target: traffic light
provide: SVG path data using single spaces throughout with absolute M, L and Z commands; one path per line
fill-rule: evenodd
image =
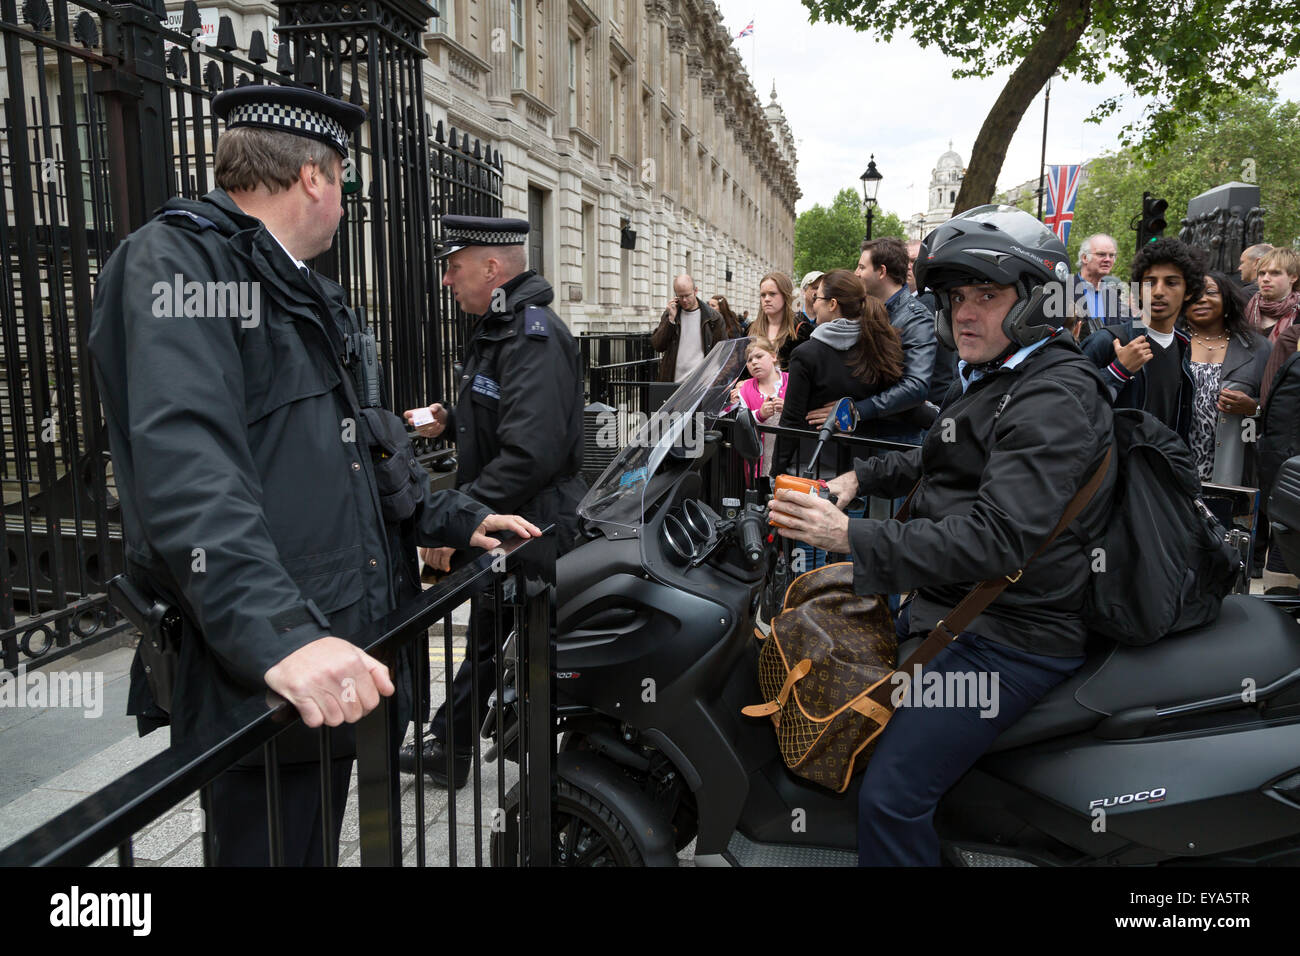
M 1142 213 L 1137 228 L 1137 246 L 1141 246 L 1161 238 L 1167 223 L 1164 215 L 1168 205 L 1166 200 L 1153 198 L 1149 192 L 1144 192 Z

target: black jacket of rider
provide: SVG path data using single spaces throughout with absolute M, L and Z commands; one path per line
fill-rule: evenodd
M 858 594 L 918 591 L 910 611 L 912 632 L 928 632 L 978 581 L 1025 571 L 968 629 L 998 643 L 1050 657 L 1081 656 L 1087 634 L 1079 613 L 1093 561 L 1091 547 L 1108 521 L 1115 471 L 1113 465 L 1098 493 L 1075 522 L 1026 568 L 1025 564 L 1055 527 L 1072 496 L 1092 475 L 1113 440 L 1113 416 L 1105 386 L 1095 368 L 1064 335 L 1035 350 L 1014 367 L 1003 366 L 972 383 L 963 395 L 956 383 L 921 448 L 855 461 L 860 495 L 900 496 L 920 479 L 909 521 L 850 519 L 849 532 Z

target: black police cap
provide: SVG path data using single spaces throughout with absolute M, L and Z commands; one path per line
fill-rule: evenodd
M 444 215 L 441 219 L 444 235 L 435 245 L 435 258 L 442 259 L 459 250 L 471 246 L 497 246 L 522 245 L 526 243 L 530 227 L 527 221 L 518 219 L 453 215 Z
M 220 92 L 213 98 L 212 107 L 214 114 L 226 121 L 227 130 L 244 126 L 272 129 L 319 140 L 331 146 L 346 159 L 349 138 L 366 119 L 366 111 L 361 107 L 306 88 L 257 84 L 249 84 Z

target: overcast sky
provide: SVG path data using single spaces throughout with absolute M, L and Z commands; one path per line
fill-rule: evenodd
M 799 212 L 816 203 L 826 204 L 846 185 L 860 191 L 860 178 L 872 153 L 883 177 L 878 194 L 882 209 L 907 217 L 926 208 L 930 171 L 948 144 L 969 164 L 972 144 L 1011 70 L 986 79 L 952 79 L 952 69 L 957 62 L 931 49 L 923 50 L 909 38 L 884 44 L 842 25 L 809 24 L 807 9 L 797 0 L 715 0 L 733 37 L 752 19 L 755 24 L 754 36 L 733 41 L 765 106 L 774 81 L 798 148 Z M 1117 115 L 1099 125 L 1082 122 L 1105 97 L 1125 92 L 1124 84 L 1113 80 L 1100 85 L 1058 80 L 1052 83 L 1046 163 L 1076 163 L 1116 148 L 1123 124 L 1140 116 L 1145 102 L 1129 100 Z M 1027 111 L 1009 149 L 998 183 L 1001 190 L 1038 176 L 1042 141 L 1043 96 L 1041 92 Z M 1300 69 L 1283 76 L 1278 88 L 1284 97 L 1300 100 Z

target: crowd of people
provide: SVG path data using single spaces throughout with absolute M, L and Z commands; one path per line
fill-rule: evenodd
M 1201 480 L 1221 485 L 1262 488 L 1265 500 L 1277 469 L 1267 464 L 1295 453 L 1284 429 L 1264 432 L 1262 410 L 1286 360 L 1300 345 L 1300 253 L 1262 243 L 1244 250 L 1237 276 L 1206 270 L 1201 252 L 1177 239 L 1164 237 L 1137 250 L 1127 285 L 1113 275 L 1119 248 L 1113 237 L 1098 233 L 1081 242 L 1076 267 L 1062 285 L 1066 292 L 1061 325 L 1109 380 L 1114 407 L 1144 409 L 1176 431 L 1191 448 Z M 759 425 L 805 430 L 819 427 L 838 398 L 851 397 L 860 412 L 859 436 L 919 445 L 953 387 L 959 358 L 935 333 L 937 303 L 932 292 L 918 292 L 914 268 L 922 243 L 886 238 L 864 241 L 853 271 L 830 264 L 804 274 L 798 288 L 783 272 L 764 275 L 758 287 L 759 318 L 748 324 L 736 319 L 725 299 L 716 296 L 697 309 L 699 291 L 690 275 L 675 279 L 677 293 L 652 340 L 662 354 L 661 379 L 681 382 L 698 364 L 703 346 L 722 337 L 752 337 L 746 376 L 763 374 L 763 382 L 736 391 Z M 813 442 L 767 434 L 761 474 L 795 473 L 805 464 Z M 1266 521 L 1260 521 L 1253 575 L 1262 575 L 1268 539 Z M 685 290 L 692 310 L 674 310 Z M 1296 409 L 1272 417 L 1278 422 L 1294 420 Z M 1281 442 L 1283 447 L 1261 457 L 1261 451 Z M 1286 570 L 1275 559 L 1268 570 Z M 1286 373 L 1300 377 L 1295 362 Z

